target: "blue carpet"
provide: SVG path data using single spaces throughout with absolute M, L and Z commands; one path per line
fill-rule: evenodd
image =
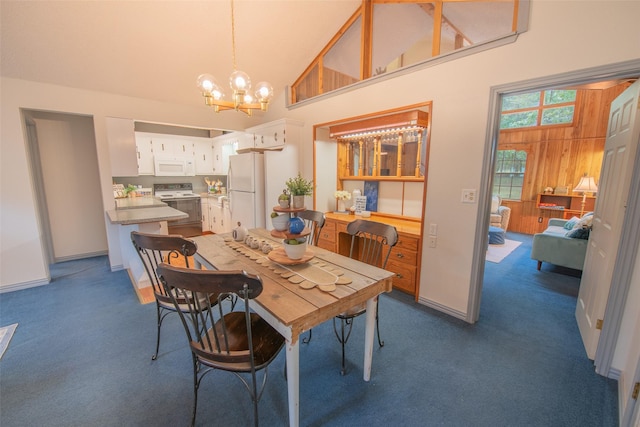
M 529 259 L 530 237 L 509 232 L 507 237 L 524 243 L 499 264 L 487 263 L 480 320 L 474 326 L 416 304 L 409 296 L 395 292 L 380 298 L 381 327 L 385 348 L 375 347 L 371 382 L 362 381 L 363 319 L 357 319 L 354 332 L 347 346 L 347 376 L 339 375 L 340 349 L 329 322 L 314 328 L 312 342 L 301 346 L 300 425 L 306 426 L 617 426 L 617 382 L 595 374 L 592 362 L 586 358 L 574 317 L 579 273 L 546 265 L 538 273 L 535 261 Z M 151 362 L 155 341 L 155 305 L 140 305 L 125 272 L 110 272 L 106 256 L 53 265 L 51 285 L 0 295 L 0 324 L 21 324 L 0 364 L 0 426 L 180 426 L 189 424 L 192 401 L 191 359 L 178 318 L 170 316 L 164 324 L 159 359 Z M 247 426 L 252 423 L 250 398 L 239 380 L 226 372 L 215 372 L 206 377 L 201 388 L 197 425 Z M 260 423 L 264 426 L 287 426 L 287 382 L 283 376 L 284 355 L 280 354 L 269 370 L 268 386 L 260 403 Z

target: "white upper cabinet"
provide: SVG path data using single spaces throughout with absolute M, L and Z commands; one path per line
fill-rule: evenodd
M 139 133 L 135 133 L 135 142 L 137 153 L 137 175 L 154 175 L 155 171 L 153 141 L 151 136 Z
M 231 132 L 233 133 L 224 134 L 213 138 L 213 173 L 217 175 L 225 175 L 228 173 L 229 161 L 229 156 L 235 154 L 239 151 L 245 150 L 253 147 L 252 139 L 245 132 Z
M 215 150 L 214 149 L 214 143 L 213 139 L 208 139 L 201 141 L 195 141 L 193 144 L 193 148 L 195 160 L 195 171 L 196 175 L 217 174 L 215 170 L 214 163 Z
M 111 176 L 138 176 L 138 168 L 136 142 L 134 128 L 134 120 L 128 119 L 106 117 L 106 129 L 110 155 L 111 165 Z
M 193 142 L 185 137 L 169 135 L 158 135 L 148 134 L 152 136 L 154 143 L 154 151 L 155 155 L 160 155 L 164 157 L 177 157 L 192 156 L 194 155 Z
M 297 143 L 300 138 L 300 134 L 303 123 L 302 122 L 289 119 L 281 119 L 246 129 L 246 132 L 252 136 L 255 149 L 262 150 L 282 149 L 286 143 Z
M 233 147 L 234 154 L 238 151 L 253 149 L 254 147 L 254 143 L 253 139 L 249 133 L 243 132 L 233 132 L 223 136 L 228 136 L 230 142 Z

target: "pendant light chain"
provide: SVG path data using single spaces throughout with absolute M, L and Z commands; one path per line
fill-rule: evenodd
M 232 40 L 232 52 L 233 66 L 233 70 L 236 71 L 237 70 L 236 57 L 235 36 L 235 30 L 234 9 L 234 2 L 235 1 L 231 0 L 231 18 Z

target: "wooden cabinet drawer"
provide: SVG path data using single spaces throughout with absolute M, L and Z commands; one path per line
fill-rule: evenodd
M 389 258 L 389 263 L 393 260 L 403 263 L 415 266 L 417 265 L 417 252 L 408 250 L 402 248 L 394 247 L 391 251 Z
M 400 290 L 404 291 L 413 295 L 415 293 L 416 285 L 416 265 L 409 265 L 404 262 L 390 259 L 387 264 L 386 269 L 395 273 L 393 280 L 393 287 Z
M 412 251 L 417 252 L 418 250 L 419 243 L 418 239 L 413 237 L 409 237 L 405 235 L 400 235 L 394 249 L 404 249 L 408 251 Z
M 321 231 L 319 238 L 319 242 L 323 241 L 335 243 L 336 239 L 336 226 L 335 222 L 331 221 L 327 221 Z

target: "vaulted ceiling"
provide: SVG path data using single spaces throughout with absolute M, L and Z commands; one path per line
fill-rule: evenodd
M 199 105 L 203 102 L 195 83 L 198 74 L 209 73 L 225 84 L 233 69 L 231 31 L 231 0 L 190 1 L 184 0 L 162 1 L 22 1 L 0 0 L 0 71 L 2 76 L 188 105 Z M 248 72 L 254 84 L 265 79 L 274 86 L 275 93 L 279 94 L 298 77 L 361 3 L 361 0 L 235 0 L 236 59 L 238 69 Z

